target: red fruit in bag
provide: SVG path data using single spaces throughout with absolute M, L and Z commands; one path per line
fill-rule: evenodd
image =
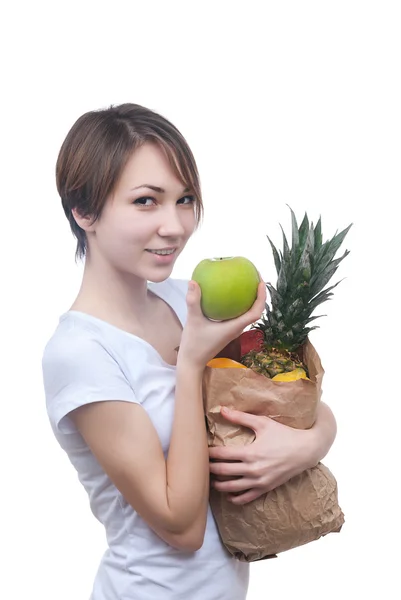
M 242 333 L 240 336 L 241 356 L 243 356 L 252 350 L 256 350 L 258 351 L 262 350 L 263 342 L 264 338 L 262 330 L 251 329 Z

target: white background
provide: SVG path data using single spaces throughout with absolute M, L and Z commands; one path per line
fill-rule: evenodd
M 66 457 L 54 441 L 45 412 L 41 375 L 41 353 L 61 314 L 71 304 L 80 283 L 81 268 L 74 263 L 75 245 L 55 189 L 54 166 L 59 147 L 75 119 L 88 110 L 131 100 L 159 111 L 177 125 L 192 146 L 201 174 L 206 211 L 204 224 L 176 265 L 174 275 L 189 278 L 196 263 L 206 256 L 241 254 L 253 260 L 267 281 L 276 277 L 266 234 L 281 245 L 280 222 L 289 234 L 291 205 L 300 221 L 305 210 L 314 223 L 321 214 L 325 239 L 354 222 L 342 248 L 352 250 L 332 280 L 344 279 L 321 312 L 327 314 L 311 337 L 325 365 L 324 397 L 339 421 L 337 441 L 324 462 L 338 478 L 340 503 L 347 519 L 342 532 L 252 566 L 249 600 L 302 598 L 327 600 L 381 595 L 389 600 L 401 597 L 398 569 L 400 530 L 399 486 L 400 356 L 399 296 L 394 292 L 400 272 L 399 229 L 400 211 L 401 107 L 400 77 L 401 49 L 399 1 L 308 1 L 120 2 L 11 2 L 2 14 L 1 172 L 1 416 L 1 489 L 0 597 L 8 600 L 32 598 L 59 600 L 86 600 L 105 544 L 102 530 L 89 511 L 87 499 Z

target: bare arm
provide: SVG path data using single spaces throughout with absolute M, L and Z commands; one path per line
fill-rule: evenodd
M 169 452 L 166 460 L 157 434 L 145 410 L 139 405 L 124 402 L 108 401 L 89 404 L 75 410 L 71 415 L 76 426 L 104 470 L 128 502 L 159 536 L 172 546 L 191 551 L 198 549 L 202 544 L 205 527 L 208 501 L 209 476 L 208 465 L 208 452 L 201 393 L 202 372 L 182 364 L 177 367 L 177 379 L 175 416 Z
M 312 442 L 310 445 L 312 455 L 309 460 L 308 467 L 313 467 L 326 456 L 335 440 L 337 432 L 337 424 L 333 413 L 328 405 L 321 401 L 318 407 L 316 420 L 311 430 Z
M 73 421 L 101 466 L 129 503 L 157 534 L 169 544 L 183 550 L 194 551 L 202 546 L 206 523 L 209 491 L 209 457 L 202 397 L 202 378 L 205 364 L 231 340 L 238 336 L 246 326 L 260 318 L 265 306 L 266 290 L 265 283 L 260 283 L 257 300 L 251 310 L 236 319 L 220 323 L 213 323 L 204 317 L 200 308 L 200 288 L 196 284 L 187 296 L 188 312 L 187 322 L 184 328 L 177 360 L 176 380 L 175 413 L 168 455 L 165 461 L 159 438 L 145 410 L 139 405 L 116 400 L 93 403 L 76 409 L 71 415 Z

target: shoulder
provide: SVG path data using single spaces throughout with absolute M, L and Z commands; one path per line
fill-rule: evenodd
M 172 306 L 181 321 L 182 325 L 186 322 L 187 312 L 186 296 L 187 294 L 189 281 L 184 279 L 179 279 L 169 278 L 160 283 L 149 283 L 149 289 L 154 292 Z
M 186 294 L 188 290 L 188 285 L 189 281 L 185 279 L 169 278 L 160 283 L 149 283 L 149 287 L 162 293 L 167 294 L 175 294 L 185 298 Z
M 173 278 L 167 280 L 167 284 L 169 285 L 172 295 L 173 293 L 186 307 L 186 296 L 188 291 L 188 287 L 189 281 L 182 279 L 171 279 Z
M 47 407 L 50 418 L 58 430 L 69 434 L 73 429 L 65 417 L 73 410 L 84 404 L 109 400 L 123 400 L 138 403 L 135 394 L 120 365 L 113 355 L 101 333 L 101 328 L 92 323 L 80 319 L 72 314 L 67 314 L 61 318 L 58 326 L 45 347 L 42 358 L 42 365 L 43 381 Z
M 82 360 L 86 362 L 91 360 L 95 352 L 97 360 L 99 354 L 108 354 L 102 344 L 102 338 L 99 331 L 90 323 L 78 322 L 72 313 L 67 313 L 61 317 L 58 325 L 44 348 L 42 359 L 42 363 L 44 367 L 59 363 L 66 367 L 70 363 L 76 363 Z

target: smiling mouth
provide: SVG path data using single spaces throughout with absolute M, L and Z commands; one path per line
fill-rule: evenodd
M 156 250 L 146 249 L 148 252 L 159 255 L 170 255 L 176 252 L 177 248 L 172 248 L 170 249 L 166 249 Z

